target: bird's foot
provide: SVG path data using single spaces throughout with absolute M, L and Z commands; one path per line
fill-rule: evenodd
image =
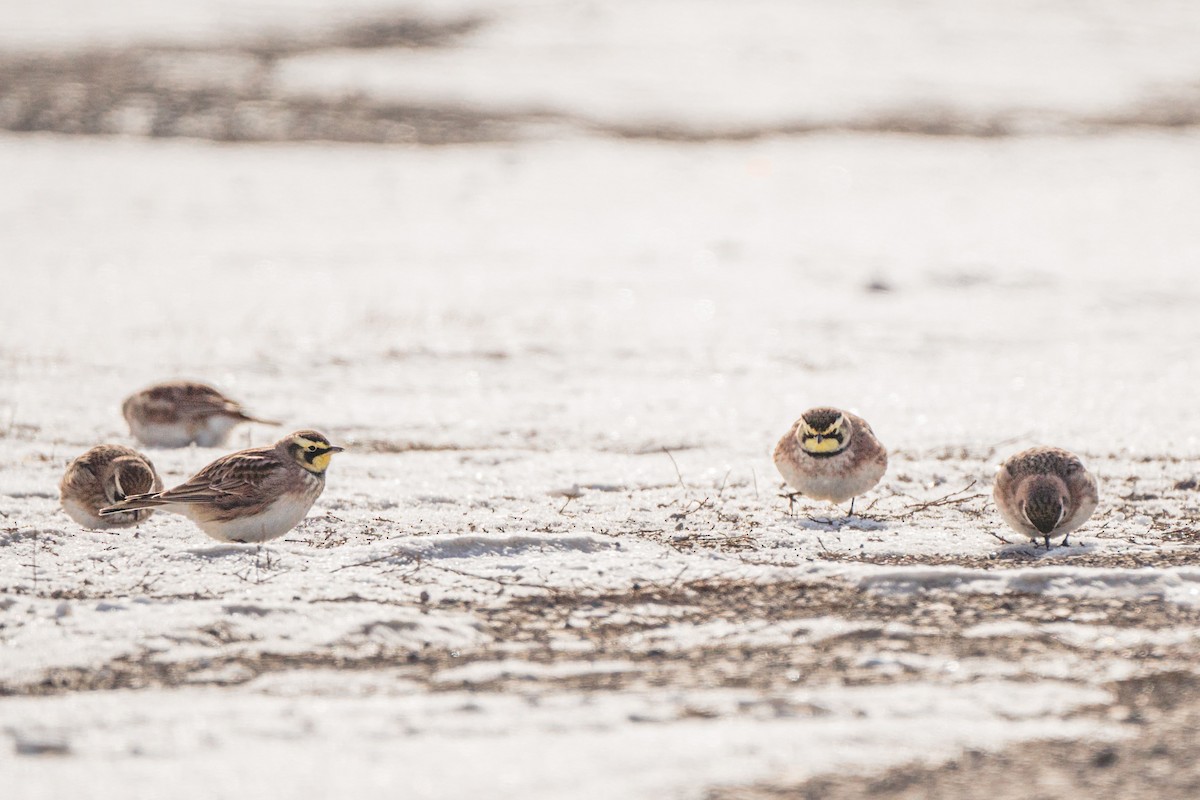
M 794 507 L 796 498 L 803 496 L 801 492 L 795 491 L 797 492 L 785 493 L 780 493 L 779 496 L 788 500 L 788 508 L 787 515 L 790 517 L 795 516 Z

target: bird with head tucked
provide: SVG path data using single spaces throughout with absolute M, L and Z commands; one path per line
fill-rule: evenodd
M 1087 521 L 1098 506 L 1097 482 L 1078 457 L 1063 449 L 1052 447 L 1035 447 L 1011 456 L 1000 467 L 995 480 L 993 496 L 1001 515 L 1013 529 L 1035 540 L 1042 538 L 1048 551 L 1051 537 L 1063 536 L 1063 544 L 1067 543 L 1068 535 Z
M 131 526 L 145 519 L 153 512 L 149 509 L 142 509 L 104 516 L 100 516 L 100 509 L 125 500 L 128 496 L 161 490 L 162 483 L 149 459 L 131 448 L 114 444 L 103 444 L 90 449 L 72 461 L 68 466 L 60 483 L 60 501 L 65 512 L 82 527 L 97 529 Z

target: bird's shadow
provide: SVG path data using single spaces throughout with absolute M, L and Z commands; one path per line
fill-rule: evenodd
M 1039 548 L 1040 558 L 1068 558 L 1073 556 L 1088 555 L 1100 552 L 1100 548 L 1096 544 L 1088 542 L 1072 542 L 1069 544 L 1052 546 L 1048 551 L 1044 548 Z
M 1065 545 L 1052 545 L 1048 550 L 1042 543 L 1026 542 L 1011 542 L 997 550 L 997 555 L 1003 558 L 1017 559 L 1033 561 L 1052 560 L 1064 560 L 1076 556 L 1087 555 L 1099 552 L 1099 548 L 1095 544 L 1086 542 L 1072 543 Z
M 844 530 L 873 531 L 883 530 L 887 527 L 884 522 L 872 518 L 857 516 L 826 518 L 811 516 L 793 518 L 792 522 L 802 529 L 822 531 L 839 531 Z
M 191 548 L 183 551 L 189 555 L 212 560 L 216 559 L 242 556 L 248 553 L 253 553 L 256 545 L 231 543 L 204 547 Z

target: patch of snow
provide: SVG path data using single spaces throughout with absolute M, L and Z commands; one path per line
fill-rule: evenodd
M 59 615 L 59 603 L 25 598 L 16 602 L 3 633 L 6 656 L 0 664 L 0 679 L 15 682 L 33 681 L 47 670 L 62 668 L 98 669 L 115 659 L 148 656 L 158 662 L 190 662 L 218 657 L 301 654 L 335 648 L 344 655 L 374 651 L 382 644 L 394 649 L 420 650 L 425 647 L 461 648 L 486 642 L 473 618 L 457 612 L 422 613 L 419 609 L 366 603 L 250 605 L 218 602 L 137 599 L 129 604 L 66 602 L 71 609 L 70 615 Z
M 934 588 L 961 592 L 999 594 L 1015 592 L 1056 597 L 1127 599 L 1159 598 L 1186 605 L 1200 604 L 1200 568 L 1120 569 L 1045 567 L 1031 569 L 987 570 L 932 566 L 909 568 L 859 568 L 842 570 L 844 575 L 855 576 L 856 584 L 867 590 L 904 594 L 925 591 Z
M 476 796 L 498 798 L 651 798 L 698 792 L 714 784 L 798 779 L 849 765 L 878 767 L 973 747 L 996 747 L 1025 737 L 1110 737 L 1116 732 L 1099 724 L 1066 718 L 1074 708 L 1107 700 L 1106 692 L 1048 680 L 1040 683 L 985 682 L 940 688 L 912 685 L 797 691 L 766 698 L 747 692 L 717 691 L 587 694 L 546 692 L 537 697 L 473 692 L 370 694 L 306 691 L 303 703 L 268 686 L 91 693 L 47 699 L 11 698 L 0 704 L 0 726 L 28 739 L 31 715 L 39 719 L 40 738 L 52 737 L 72 754 L 53 763 L 0 752 L 0 764 L 13 785 L 38 788 L 30 797 L 49 796 L 86 783 L 97 800 L 129 796 L 120 776 L 136 772 L 141 780 L 173 786 L 177 798 L 209 797 L 230 792 L 373 798 L 394 796 L 394 764 L 406 763 L 405 796 L 416 799 Z M 253 753 L 254 771 L 234 771 L 220 767 L 244 752 Z M 354 674 L 327 672 L 319 680 L 336 687 L 358 682 Z

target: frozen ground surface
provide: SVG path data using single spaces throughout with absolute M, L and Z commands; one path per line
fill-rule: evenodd
M 1195 407 L 1200 290 L 1200 133 L 1148 128 L 981 138 L 832 133 L 686 144 L 559 133 L 454 148 L 276 145 L 9 135 L 0 140 L 0 320 L 0 773 L 22 798 L 266 796 L 462 798 L 800 798 L 814 780 L 853 797 L 855 775 L 946 776 L 940 765 L 967 750 L 978 787 L 1062 750 L 1058 763 L 1125 764 L 1194 727 L 1200 634 Z M 158 514 L 133 531 L 80 531 L 57 507 L 57 483 L 67 460 L 100 441 L 127 442 L 119 401 L 144 383 L 175 376 L 209 379 L 262 415 L 317 428 L 347 447 L 308 521 L 264 550 L 214 543 L 181 518 Z M 889 473 L 844 526 L 837 509 L 804 504 L 790 517 L 768 454 L 801 409 L 827 402 L 864 414 L 892 452 Z M 1005 530 L 988 497 L 995 463 L 1035 442 L 1076 450 L 1100 477 L 1103 505 L 1071 547 L 1042 552 Z M 611 26 L 585 26 L 544 5 L 492 5 L 480 43 L 528 54 L 535 32 L 605 59 L 639 42 L 631 4 L 593 7 Z M 265 26 L 265 3 L 233 16 L 200 2 L 177 36 L 228 37 Z M 1195 73 L 1153 28 L 1128 58 L 1183 88 Z M 148 451 L 168 483 L 181 481 L 223 450 Z M 461 71 L 419 70 L 485 95 L 476 48 L 461 47 Z M 150 10 L 118 3 L 111 41 L 142 38 Z M 1138 24 L 1186 30 L 1188 8 L 1153 3 Z M 611 110 L 602 91 L 593 106 L 558 111 L 637 122 L 637 103 Z M 678 125 L 710 124 L 711 104 L 669 108 Z M 279 432 L 259 425 L 237 430 L 234 446 L 266 444 Z M 1113 4 L 1097 26 L 1134 31 L 1128 6 Z M 96 31 L 53 25 L 55 45 L 68 48 Z M 767 128 L 793 119 L 785 102 L 774 117 L 722 117 Z M 515 95 L 554 89 L 497 72 Z M 26 9 L 25 44 L 46 46 L 33 12 Z M 294 80 L 346 74 L 297 62 Z M 690 24 L 716 26 L 717 5 L 701 4 Z M 729 41 L 758 43 L 763 27 L 734 28 Z M 936 84 L 956 104 L 978 89 Z M 305 25 L 321 7 L 285 8 Z M 554 39 L 555 24 L 595 40 Z M 1087 116 L 1050 98 L 1065 120 Z M 705 38 L 683 36 L 677 55 Z

